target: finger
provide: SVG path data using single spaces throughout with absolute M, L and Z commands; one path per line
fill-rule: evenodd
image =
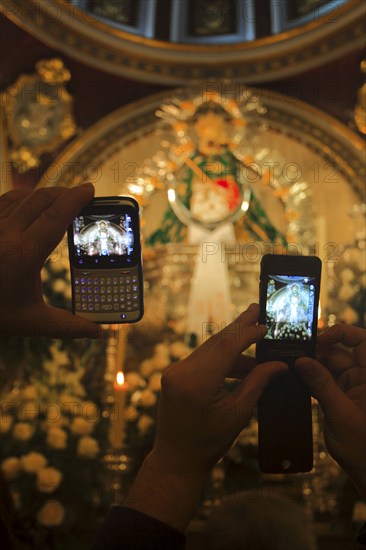
M 217 356 L 221 363 L 223 360 L 229 367 L 240 353 L 246 349 L 252 344 L 256 342 L 264 336 L 266 329 L 263 325 L 257 325 L 259 313 L 259 308 L 258 304 L 251 304 L 240 316 L 222 330 L 210 338 L 207 342 L 207 348 Z
M 48 317 L 50 325 L 54 324 L 56 330 L 53 330 L 53 337 L 60 338 L 81 338 L 85 337 L 92 338 L 100 338 L 102 335 L 102 330 L 100 326 L 93 322 L 75 315 L 68 311 L 55 308 L 49 308 Z
M 340 345 L 334 346 L 319 346 L 317 350 L 316 359 L 321 363 L 327 367 L 332 373 L 337 374 L 341 373 L 346 370 L 354 366 L 354 359 L 350 350 Z
M 102 330 L 100 326 L 86 319 L 77 316 L 68 311 L 62 309 L 51 307 L 43 304 L 36 308 L 26 313 L 21 321 L 22 333 L 25 336 L 43 336 L 53 338 L 68 338 L 72 339 L 77 338 L 100 338 L 102 335 Z
M 266 327 L 256 325 L 258 318 L 258 304 L 252 304 L 247 310 L 238 317 L 235 321 L 213 336 L 198 348 L 191 356 L 191 363 L 194 367 L 197 383 L 207 384 L 207 377 L 209 377 L 212 391 L 217 390 L 221 387 L 225 378 L 231 370 L 232 366 L 240 354 L 253 343 L 263 337 L 266 331 Z
M 257 362 L 255 358 L 244 355 L 240 355 L 232 366 L 230 370 L 227 374 L 227 378 L 233 378 L 242 379 L 249 374 L 254 367 L 256 366 Z
M 318 341 L 321 345 L 342 344 L 353 349 L 353 354 L 355 362 L 360 366 L 366 367 L 366 329 L 359 327 L 341 324 L 336 324 L 319 336 Z
M 366 370 L 362 369 L 356 367 L 354 368 L 350 368 L 341 373 L 336 379 L 337 384 L 345 393 L 355 387 L 360 386 L 366 386 Z
M 328 423 L 334 423 L 340 426 L 349 423 L 348 414 L 353 413 L 353 404 L 349 399 L 337 385 L 331 373 L 320 363 L 312 358 L 302 357 L 297 360 L 294 366 L 296 371 L 309 389 L 311 393 L 318 401 Z
M 366 341 L 366 329 L 359 327 L 341 324 L 336 324 L 331 327 L 322 333 L 318 337 L 318 343 L 321 345 L 328 345 L 340 343 L 346 345 L 344 346 L 353 347 L 357 346 L 362 343 Z
M 40 188 L 25 196 L 25 197 L 12 212 L 12 216 L 15 220 L 20 231 L 24 232 L 35 220 L 39 218 L 42 213 L 61 195 L 68 189 L 64 187 L 51 187 L 49 188 Z
M 61 240 L 73 218 L 91 201 L 94 195 L 94 188 L 92 184 L 87 183 L 80 186 L 65 190 L 62 194 L 53 201 L 28 228 L 26 234 L 27 240 L 36 243 L 43 249 L 47 257 Z
M 2 218 L 8 216 L 11 211 L 18 206 L 19 201 L 23 199 L 32 192 L 30 189 L 22 188 L 18 188 L 7 192 L 0 196 L 0 215 Z
M 365 385 L 356 385 L 358 386 L 354 387 L 348 391 L 347 390 L 347 395 L 355 405 L 359 407 L 365 414 L 366 412 L 366 398 Z
M 7 191 L 0 196 L 0 207 L 1 207 L 5 204 L 7 204 L 24 197 L 32 192 L 32 190 L 27 188 L 21 187 Z
M 288 371 L 288 364 L 278 361 L 270 361 L 256 365 L 243 381 L 232 395 L 231 397 L 237 404 L 242 406 L 242 420 L 249 418 L 255 405 L 256 405 L 266 386 L 276 377 Z

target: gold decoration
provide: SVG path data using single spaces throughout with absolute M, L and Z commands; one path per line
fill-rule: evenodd
M 48 60 L 42 60 L 36 63 L 36 69 L 43 81 L 53 85 L 62 84 L 70 80 L 71 75 L 68 69 L 64 67 L 62 60 L 58 58 Z
M 196 224 L 210 229 L 227 222 L 239 222 L 250 206 L 251 188 L 260 185 L 267 188 L 281 205 L 287 225 L 286 232 L 298 242 L 308 242 L 310 238 L 315 237 L 314 212 L 309 184 L 300 177 L 293 178 L 281 168 L 289 164 L 280 154 L 261 144 L 261 139 L 268 129 L 267 117 L 268 109 L 253 89 L 241 87 L 240 98 L 235 99 L 210 88 L 206 90 L 188 89 L 180 91 L 157 109 L 156 114 L 165 124 L 160 133 L 164 134 L 160 150 L 144 162 L 140 184 L 143 189 L 152 184 L 155 188 L 159 180 L 168 191 L 168 199 L 175 214 L 183 224 Z M 261 227 L 265 219 L 257 212 L 257 222 L 248 224 L 248 229 L 264 241 L 268 240 L 267 233 Z M 187 177 L 186 169 L 193 173 L 192 190 L 188 206 L 185 188 L 181 185 Z M 195 207 L 193 192 L 201 197 L 201 203 Z M 292 211 L 298 212 L 296 216 L 292 216 Z M 234 85 L 227 83 L 230 90 Z
M 70 72 L 65 68 L 61 59 L 56 58 L 48 60 L 42 60 L 36 63 L 36 73 L 29 75 L 22 74 L 0 97 L 4 110 L 9 139 L 11 143 L 10 152 L 10 159 L 17 170 L 22 173 L 39 166 L 42 153 L 55 151 L 64 142 L 72 137 L 76 132 L 76 126 L 72 112 L 72 98 L 64 87 L 64 83 L 70 79 Z
M 1 171 L 0 186 L 0 194 L 4 193 L 13 188 L 12 181 L 12 173 L 9 154 L 8 147 L 8 138 L 5 119 L 4 108 L 0 100 L 0 167 Z
M 366 134 L 366 83 L 359 89 L 358 96 L 358 100 L 354 112 L 354 119 L 358 129 L 361 133 Z M 361 62 L 360 66 L 362 73 L 366 74 L 366 59 Z

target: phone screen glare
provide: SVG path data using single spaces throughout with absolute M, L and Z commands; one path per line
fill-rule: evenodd
M 314 318 L 314 299 L 316 279 L 315 277 L 296 275 L 269 275 L 267 283 L 266 310 L 266 321 L 267 331 L 265 339 L 276 340 L 310 341 L 312 336 L 312 329 Z

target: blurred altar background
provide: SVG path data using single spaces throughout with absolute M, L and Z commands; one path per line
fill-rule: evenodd
M 0 460 L 4 487 L 8 488 L 17 519 L 15 530 L 18 549 L 88 549 L 96 528 L 111 504 L 121 502 L 141 463 L 152 446 L 161 373 L 173 361 L 180 360 L 257 298 L 260 256 L 270 251 L 319 255 L 323 263 L 320 328 L 339 322 L 365 326 L 365 141 L 365 5 L 363 1 L 289 0 L 184 1 L 180 0 L 55 0 L 51 2 L 9 0 L 1 2 L 1 193 L 16 187 L 72 186 L 88 180 L 94 184 L 97 196 L 129 194 L 140 202 L 143 239 L 145 318 L 134 326 L 105 326 L 101 342 L 18 338 L 1 339 L 1 377 Z M 302 505 L 313 521 L 319 548 L 356 548 L 353 538 L 366 512 L 353 487 L 327 453 L 321 435 L 321 414 L 314 400 L 314 470 L 306 475 L 271 476 L 260 474 L 257 463 L 257 426 L 255 416 L 208 479 L 199 508 L 188 529 L 188 548 L 203 548 L 206 519 L 225 498 L 248 491 L 285 496 Z M 63 241 L 50 257 L 43 271 L 45 298 L 54 306 L 70 308 L 71 295 L 67 246 Z

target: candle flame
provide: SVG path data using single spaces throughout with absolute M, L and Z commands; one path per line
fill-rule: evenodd
M 321 305 L 319 302 L 318 317 L 318 329 L 324 329 L 325 327 L 325 321 L 322 316 Z
M 124 383 L 124 375 L 122 371 L 118 371 L 116 375 L 116 381 L 118 385 L 122 386 Z

